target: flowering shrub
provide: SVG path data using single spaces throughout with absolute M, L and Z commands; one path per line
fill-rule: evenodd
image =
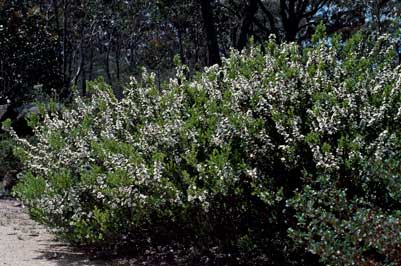
M 344 44 L 333 38 L 329 41 L 316 41 L 311 47 L 302 48 L 293 43 L 277 45 L 273 40 L 262 47 L 252 48 L 243 52 L 233 51 L 221 66 L 213 66 L 188 79 L 185 66 L 178 67 L 177 76 L 159 90 L 153 75 L 145 72 L 141 81 L 132 80 L 125 90 L 125 97 L 119 102 L 113 95 L 110 88 L 101 81 L 89 83 L 92 93 L 91 99 L 76 98 L 73 108 L 51 113 L 43 112 L 43 123 L 33 123 L 36 139 L 30 142 L 17 137 L 21 147 L 16 151 L 26 164 L 26 171 L 15 192 L 28 205 L 34 218 L 57 229 L 59 233 L 77 244 L 97 245 L 139 243 L 164 239 L 189 241 L 201 247 L 231 251 L 255 256 L 264 255 L 273 263 L 281 265 L 298 263 L 310 265 L 315 259 L 326 265 L 387 265 L 400 263 L 401 175 L 400 161 L 401 155 L 401 67 L 396 65 L 395 52 L 390 39 L 385 36 L 375 41 L 365 40 L 359 34 Z

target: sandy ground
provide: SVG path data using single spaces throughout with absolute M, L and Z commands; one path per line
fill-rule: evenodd
M 0 199 L 0 266 L 79 266 L 100 266 L 117 265 L 110 262 L 91 260 L 84 253 L 72 249 L 66 245 L 56 240 L 53 235 L 48 232 L 41 226 L 31 220 L 17 201 L 13 200 L 8 200 Z
M 42 226 L 30 219 L 26 211 L 18 201 L 9 199 L 0 199 L 0 266 L 165 266 L 210 265 L 197 260 L 187 260 L 186 255 L 191 254 L 180 249 L 174 249 L 170 247 L 159 247 L 155 249 L 146 250 L 143 254 L 134 254 L 130 257 L 116 257 L 112 259 L 97 259 L 79 250 L 73 248 L 64 243 L 59 241 Z

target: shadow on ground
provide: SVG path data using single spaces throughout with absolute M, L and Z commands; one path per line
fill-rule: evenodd
M 122 265 L 103 259 L 96 259 L 95 257 L 91 256 L 76 248 L 69 247 L 63 244 L 57 243 L 50 243 L 44 240 L 43 243 L 40 243 L 37 251 L 40 256 L 36 257 L 35 260 L 39 260 L 41 261 L 46 260 L 50 262 L 59 266 L 109 266 Z M 34 261 L 32 265 L 35 265 Z

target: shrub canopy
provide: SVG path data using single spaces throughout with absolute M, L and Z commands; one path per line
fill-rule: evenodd
M 311 264 L 314 259 L 326 265 L 346 265 L 364 263 L 387 265 L 400 263 L 401 175 L 400 167 L 401 149 L 401 68 L 395 60 L 395 51 L 390 38 L 383 36 L 373 41 L 357 35 L 344 44 L 333 38 L 325 42 L 316 38 L 310 47 L 302 48 L 293 43 L 279 45 L 270 40 L 265 46 L 251 48 L 243 52 L 233 51 L 220 66 L 212 66 L 192 78 L 186 78 L 186 66 L 178 66 L 176 77 L 159 90 L 153 74 L 144 73 L 141 81 L 132 80 L 125 90 L 125 98 L 118 102 L 110 88 L 101 81 L 90 82 L 91 99 L 76 98 L 74 107 L 51 113 L 43 112 L 44 122 L 34 125 L 36 138 L 32 143 L 20 138 L 17 152 L 26 162 L 26 172 L 16 190 L 37 220 L 56 228 L 58 232 L 75 243 L 94 245 L 145 243 L 165 239 L 194 243 L 199 247 L 230 251 L 264 258 L 277 265 Z

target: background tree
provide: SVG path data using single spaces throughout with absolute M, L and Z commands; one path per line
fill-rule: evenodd
M 326 26 L 328 34 L 341 33 L 345 39 L 358 30 L 370 34 L 390 33 L 395 34 L 400 25 L 401 2 L 396 0 L 339 0 L 218 0 L 140 0 L 136 1 L 110 0 L 81 0 L 77 1 L 59 0 L 30 1 L 2 0 L 0 4 L 1 24 L 0 40 L 1 44 L 1 83 L 3 97 L 17 95 L 21 96 L 32 91 L 35 84 L 42 84 L 45 90 L 57 89 L 59 95 L 66 97 L 69 93 L 71 86 L 76 86 L 84 96 L 86 92 L 85 85 L 87 80 L 91 80 L 98 76 L 104 76 L 106 81 L 112 85 L 117 94 L 130 75 L 137 75 L 143 66 L 157 73 L 157 77 L 160 82 L 169 78 L 173 72 L 173 57 L 178 54 L 182 62 L 188 65 L 192 71 L 200 70 L 205 65 L 219 64 L 222 57 L 228 54 L 230 48 L 243 49 L 251 36 L 258 42 L 262 43 L 273 33 L 279 41 L 293 41 L 307 45 L 319 22 L 323 22 Z
M 58 36 L 49 29 L 49 23 L 47 15 L 41 11 L 38 7 L 29 2 L 21 1 L 2 1 L 0 4 L 0 104 L 7 101 L 18 102 L 26 98 L 31 98 L 40 93 L 39 88 L 48 93 L 52 91 L 62 93 L 61 87 L 63 87 L 61 82 L 62 74 L 59 70 L 59 58 L 57 55 L 57 44 Z

